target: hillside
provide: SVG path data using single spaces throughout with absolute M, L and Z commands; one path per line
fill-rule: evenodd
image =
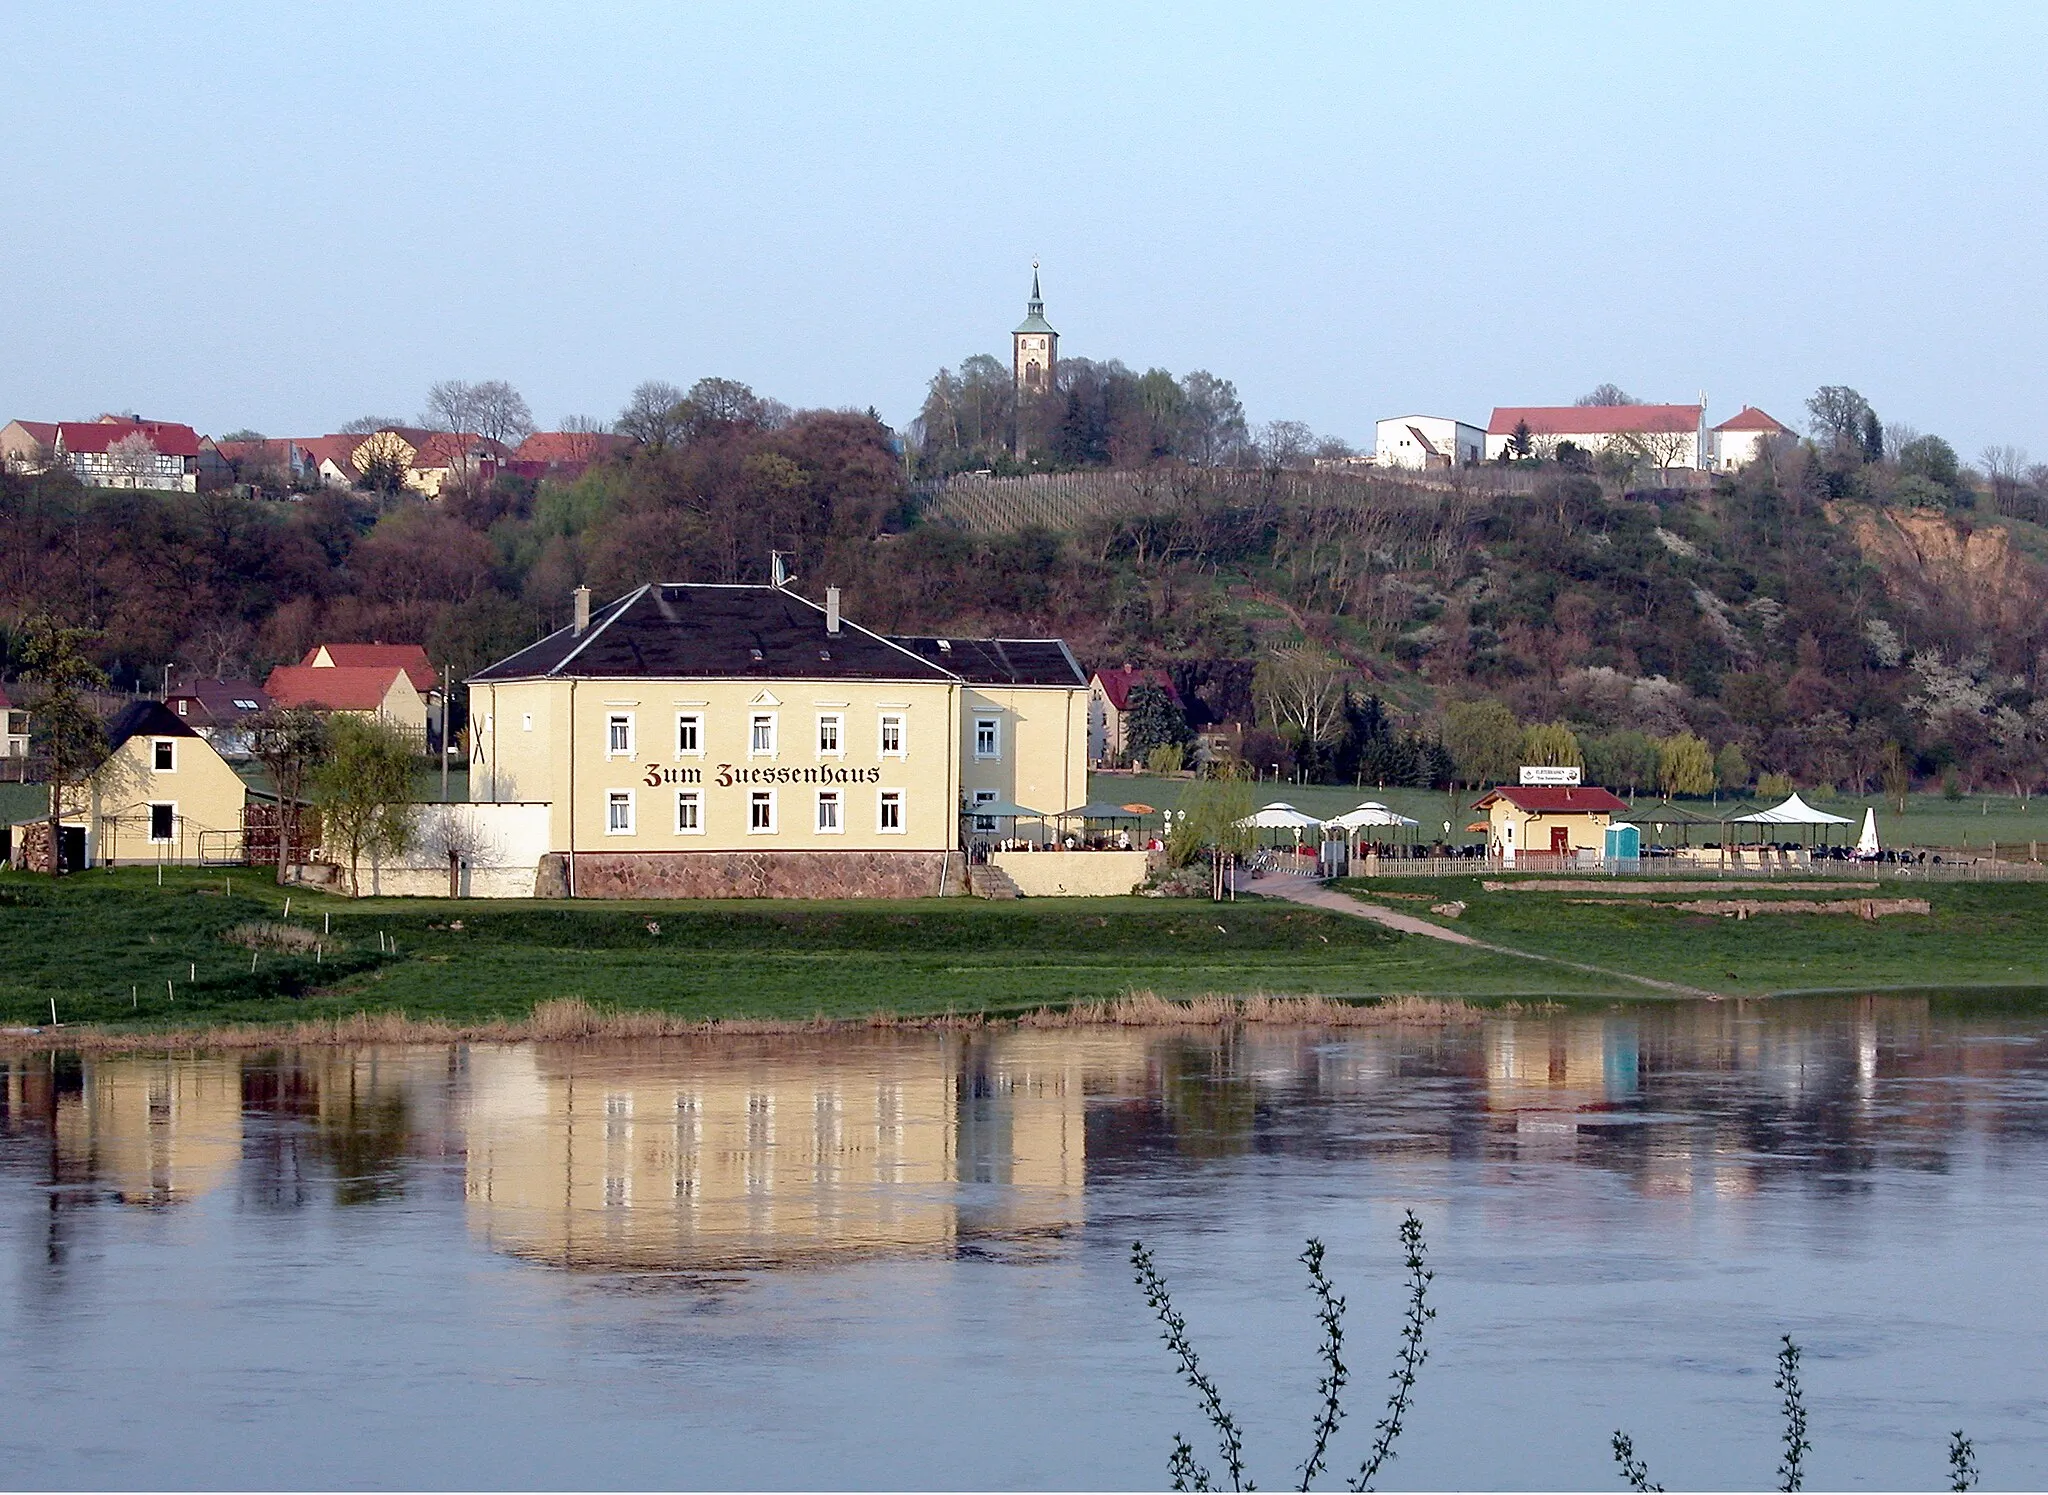
M 1164 663 L 1204 717 L 1269 730 L 1256 749 L 1331 772 L 1339 757 L 1299 738 L 1343 735 L 1342 693 L 1379 696 L 1395 723 L 1432 738 L 1452 703 L 1493 699 L 1524 723 L 1567 723 L 1587 755 L 1653 781 L 1657 740 L 1696 734 L 1728 775 L 1876 786 L 1891 752 L 1919 779 L 2031 789 L 2043 773 L 2048 701 L 2038 702 L 2048 533 L 1874 466 L 1851 470 L 1800 447 L 1704 487 L 1635 490 L 1543 463 L 1425 483 L 1353 474 L 1179 467 L 1008 480 L 911 492 L 889 432 L 868 416 L 813 411 L 773 426 L 730 421 L 664 447 L 643 446 L 563 487 L 506 481 L 432 504 L 323 491 L 294 502 L 82 490 L 65 478 L 0 477 L 0 624 L 48 611 L 101 630 L 100 653 L 119 684 L 149 686 L 174 659 L 210 672 L 258 671 L 320 639 L 414 639 L 462 673 L 562 622 L 574 584 L 609 595 L 645 579 L 766 580 L 771 549 L 790 552 L 800 590 L 841 585 L 852 617 L 884 629 L 1065 635 L 1086 663 Z

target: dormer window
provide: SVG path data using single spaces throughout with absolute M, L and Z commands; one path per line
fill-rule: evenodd
M 183 699 L 179 699 L 177 703 L 177 714 L 182 717 L 188 715 L 188 702 Z
M 756 662 L 760 662 L 764 660 L 764 650 L 758 647 L 750 648 L 750 655 L 752 660 Z

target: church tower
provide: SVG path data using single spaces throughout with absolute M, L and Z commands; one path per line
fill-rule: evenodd
M 1056 367 L 1058 334 L 1044 317 L 1037 262 L 1034 258 L 1032 287 L 1025 320 L 1013 331 L 1013 379 L 1016 398 L 1016 455 L 1020 461 L 1026 456 L 1027 409 L 1029 397 L 1044 395 L 1052 390 Z
M 1032 288 L 1025 320 L 1013 331 L 1013 373 L 1016 391 L 1020 397 L 1027 393 L 1043 393 L 1051 390 L 1056 365 L 1058 334 L 1043 316 L 1043 302 L 1039 288 L 1038 262 L 1034 259 Z

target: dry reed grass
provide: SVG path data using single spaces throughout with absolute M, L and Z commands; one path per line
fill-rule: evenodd
M 1462 1002 L 1404 996 L 1357 1004 L 1320 996 L 1206 995 L 1177 1002 L 1147 990 L 1061 1009 L 1041 1008 L 1012 1019 L 971 1014 L 902 1015 L 879 1011 L 857 1019 L 688 1019 L 660 1013 L 609 1010 L 572 996 L 537 1003 L 529 1017 L 468 1024 L 410 1017 L 402 1011 L 360 1012 L 341 1018 L 270 1024 L 230 1024 L 186 1030 L 118 1031 L 89 1025 L 0 1031 L 0 1052 L 63 1049 L 103 1053 L 178 1050 L 475 1042 L 569 1043 L 713 1036 L 762 1036 L 882 1030 L 974 1031 L 1012 1026 L 1037 1029 L 1257 1025 L 1316 1027 L 1348 1027 L 1408 1024 L 1446 1026 L 1477 1022 L 1485 1013 L 1525 1011 L 1515 1003 L 1481 1009 Z
M 256 922 L 237 925 L 223 933 L 221 937 L 224 941 L 254 950 L 271 950 L 289 954 L 311 954 L 319 946 L 337 950 L 344 948 L 341 942 L 307 928 L 276 922 Z

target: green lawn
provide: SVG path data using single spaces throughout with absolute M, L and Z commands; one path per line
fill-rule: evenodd
M 1866 806 L 1877 809 L 1879 836 L 1884 845 L 1981 850 L 1996 842 L 2002 856 L 2025 856 L 2029 842 L 2038 842 L 2048 855 L 2048 796 L 2031 800 L 2024 807 L 2010 795 L 1973 795 L 1953 802 L 1936 793 L 1910 796 L 1906 815 L 1895 815 L 1882 796 L 1823 798 L 1807 793 L 1810 804 L 1856 822 L 1845 834 L 1853 842 Z M 1452 822 L 1454 840 L 1466 844 L 1483 838 L 1464 834 L 1477 793 L 1465 792 L 1455 798 L 1442 791 L 1295 785 L 1269 781 L 1253 786 L 1256 803 L 1283 800 L 1310 814 L 1332 817 L 1370 798 L 1421 822 L 1420 834 L 1441 836 L 1444 822 Z M 1161 809 L 1174 807 L 1188 780 L 1092 774 L 1090 801 L 1139 802 Z M 1704 814 L 1716 814 L 1731 801 L 1724 795 L 1720 804 L 1710 800 L 1680 802 Z M 1709 839 L 1696 830 L 1694 840 Z
M 1931 989 L 1969 987 L 2048 987 L 2048 883 L 1886 883 L 1868 897 L 1927 897 L 1933 914 L 1891 916 L 1872 922 L 1839 915 L 1769 915 L 1740 920 L 1658 906 L 1689 898 L 1836 899 L 1866 896 L 1857 890 L 1807 891 L 1733 889 L 1702 879 L 1696 893 L 1629 895 L 1627 907 L 1574 901 L 1617 896 L 1604 892 L 1487 892 L 1477 878 L 1345 880 L 1337 886 L 1362 897 L 1390 892 L 1466 901 L 1466 912 L 1448 927 L 1508 947 L 1739 995 L 1815 990 Z M 1427 902 L 1387 899 L 1388 905 L 1429 918 Z
M 1483 998 L 1625 992 L 1626 985 L 1387 931 L 1363 921 L 1261 899 L 1226 905 L 1155 899 L 861 902 L 526 902 L 340 899 L 293 891 L 291 923 L 332 936 L 323 958 L 251 952 L 222 938 L 236 926 L 282 918 L 283 893 L 257 873 L 209 874 L 173 869 L 159 889 L 153 870 L 123 869 L 61 880 L 0 874 L 0 1023 L 47 1022 L 53 996 L 62 1020 L 158 1023 L 291 1020 L 391 1010 L 464 1022 L 526 1015 L 537 1001 L 561 996 L 688 1017 L 856 1017 L 874 1013 L 1004 1013 L 1149 989 L 1165 996 L 1262 992 L 1365 996 L 1419 994 Z

